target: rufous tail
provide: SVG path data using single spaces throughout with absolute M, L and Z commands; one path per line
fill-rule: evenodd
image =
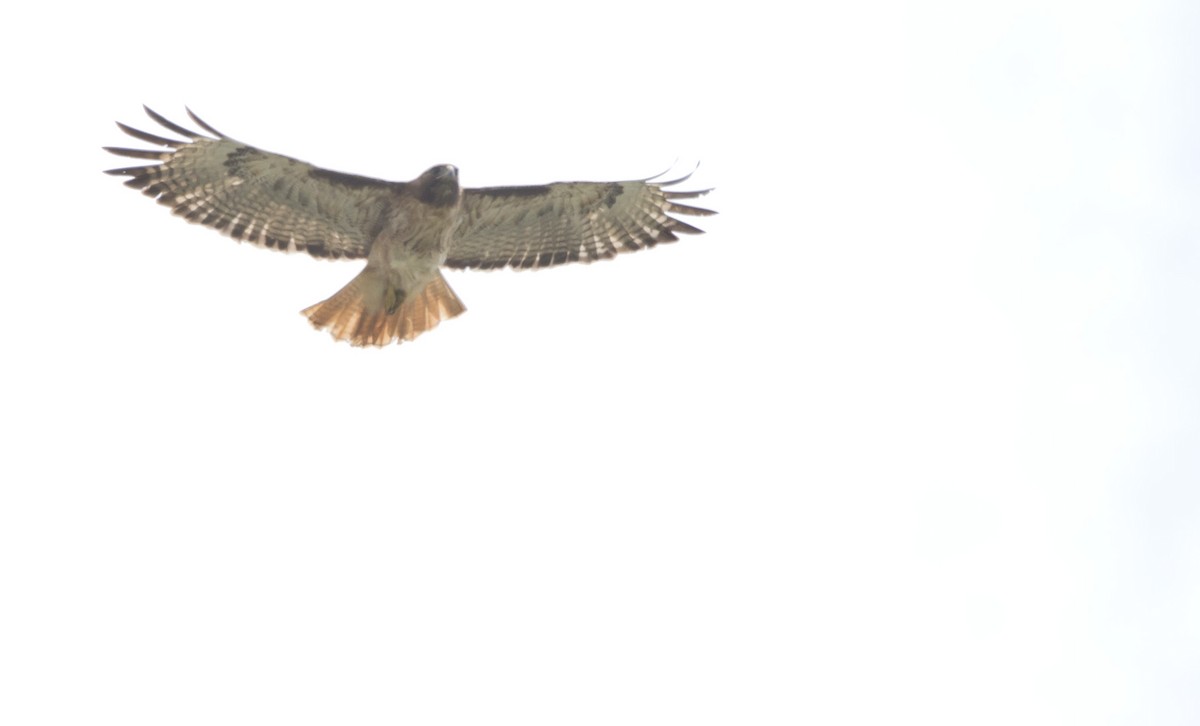
M 435 327 L 443 320 L 458 316 L 466 309 L 439 272 L 422 290 L 408 293 L 397 306 L 394 301 L 395 290 L 389 286 L 386 274 L 369 264 L 360 274 L 333 296 L 302 311 L 317 329 L 328 329 L 335 339 L 347 341 L 356 346 L 383 346 L 395 341 L 412 340 L 422 333 Z

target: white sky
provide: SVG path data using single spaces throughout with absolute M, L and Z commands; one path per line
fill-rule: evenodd
M 0 303 L 7 316 L 0 475 L 0 722 L 15 724 L 623 724 L 1194 724 L 1200 721 L 1200 343 L 1200 10 L 1189 2 L 815 3 L 810 6 L 688 3 L 329 5 L 315 11 L 220 1 L 23 10 L 2 31 L 8 259 L 0 269 Z M 712 187 L 705 235 L 607 263 L 543 271 L 448 274 L 469 312 L 408 345 L 359 351 L 312 330 L 297 311 L 337 291 L 359 268 L 256 249 L 186 224 L 99 171 L 124 164 L 98 147 L 133 144 L 111 122 L 151 128 L 140 103 L 182 121 L 184 103 L 234 138 L 340 170 L 405 181 L 439 161 L 459 165 L 465 186 L 644 177 L 671 165 Z

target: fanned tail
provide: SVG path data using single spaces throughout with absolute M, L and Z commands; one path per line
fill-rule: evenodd
M 317 329 L 328 328 L 335 339 L 347 341 L 356 346 L 383 346 L 395 341 L 412 340 L 422 333 L 435 327 L 443 320 L 457 316 L 466 309 L 439 272 L 421 291 L 408 294 L 398 306 L 392 304 L 393 311 L 389 312 L 389 296 L 395 295 L 384 272 L 369 265 L 362 272 L 332 297 L 301 311 Z

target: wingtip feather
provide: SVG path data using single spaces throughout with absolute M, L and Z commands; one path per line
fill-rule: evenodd
M 670 180 L 653 182 L 655 186 L 657 186 L 661 188 L 681 183 L 687 180 L 693 176 L 699 168 L 701 162 L 697 162 L 691 171 L 680 177 Z M 655 179 L 668 173 L 665 170 L 664 172 L 650 179 Z
M 126 125 L 120 122 L 116 122 L 117 127 L 128 135 L 145 142 L 162 146 L 175 148 L 186 144 L 186 142 L 167 138 L 148 133 Z
M 185 106 L 185 110 L 189 117 L 202 128 L 217 137 L 223 139 L 228 138 L 227 136 L 199 118 L 190 108 Z
M 171 153 L 167 152 L 152 150 L 147 150 L 105 146 L 101 148 L 115 155 L 133 158 L 163 161 L 171 158 Z
M 663 197 L 669 200 L 676 199 L 684 199 L 695 198 L 706 195 L 711 192 L 713 188 L 690 191 L 662 191 Z
M 138 167 L 131 167 L 117 168 L 105 170 L 103 173 L 117 176 L 137 176 L 154 167 L 152 166 L 140 166 Z
M 675 218 L 671 218 L 671 224 L 669 228 L 671 231 L 686 234 L 703 234 L 704 230 L 694 226 Z
M 684 214 L 699 216 L 707 216 L 716 215 L 717 211 L 686 205 L 678 204 L 671 202 L 666 206 L 669 213 Z
M 196 140 L 204 138 L 201 134 L 186 128 L 167 119 L 144 104 L 143 109 L 151 119 L 170 130 L 191 139 Z

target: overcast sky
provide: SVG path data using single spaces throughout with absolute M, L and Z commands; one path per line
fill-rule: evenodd
M 0 722 L 16 724 L 555 724 L 1194 724 L 1200 721 L 1200 204 L 1200 9 L 1187 2 L 817 3 L 806 6 L 701 3 L 322 5 L 318 10 L 218 1 L 13 10 L 2 34 L 8 258 L 0 268 L 0 303 L 7 316 L 0 481 Z M 185 104 L 233 138 L 341 171 L 407 181 L 434 163 L 456 163 L 464 186 L 642 178 L 671 167 L 712 191 L 703 235 L 608 262 L 534 272 L 448 272 L 468 312 L 411 343 L 368 351 L 335 342 L 297 313 L 341 288 L 360 268 L 244 246 L 174 217 L 99 170 L 128 164 L 99 147 L 133 144 L 112 121 L 154 130 L 141 104 L 183 121 Z

